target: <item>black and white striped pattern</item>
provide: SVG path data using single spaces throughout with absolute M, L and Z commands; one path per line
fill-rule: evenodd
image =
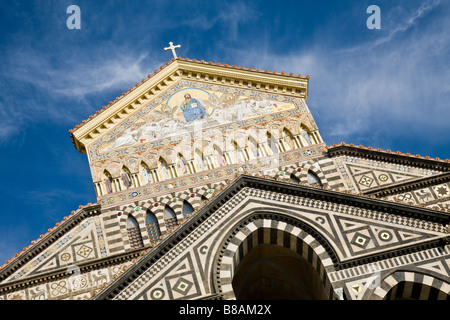
M 235 299 L 232 283 L 234 273 L 241 259 L 253 248 L 262 244 L 270 244 L 282 246 L 288 248 L 297 253 L 307 260 L 317 272 L 326 291 L 331 299 L 335 298 L 333 289 L 328 278 L 328 273 L 334 271 L 333 261 L 323 246 L 311 235 L 297 226 L 288 222 L 278 220 L 272 215 L 273 217 L 250 219 L 240 225 L 225 242 L 221 250 L 223 254 L 219 256 L 217 264 L 216 284 L 217 290 L 221 295 L 223 299 Z
M 397 271 L 383 280 L 378 288 L 374 290 L 373 295 L 368 299 L 381 300 L 383 299 L 390 300 L 398 298 L 408 298 L 422 300 L 450 300 L 450 284 L 439 279 L 422 273 L 415 272 Z

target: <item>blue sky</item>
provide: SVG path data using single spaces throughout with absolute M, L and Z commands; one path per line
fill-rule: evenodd
M 450 2 L 442 0 L 365 0 L 227 1 L 69 1 L 11 1 L 1 0 L 0 5 L 0 168 L 0 266 L 79 206 L 96 201 L 86 155 L 80 154 L 72 145 L 69 130 L 172 58 L 171 53 L 163 50 L 170 41 L 183 46 L 177 51 L 181 57 L 311 76 L 307 103 L 327 144 L 346 142 L 447 159 L 450 155 L 450 10 Z M 70 15 L 65 12 L 69 5 L 78 5 L 81 10 L 81 29 L 68 30 L 66 21 Z M 381 12 L 381 29 L 367 29 L 366 22 L 370 15 L 365 12 L 369 5 L 379 5 Z

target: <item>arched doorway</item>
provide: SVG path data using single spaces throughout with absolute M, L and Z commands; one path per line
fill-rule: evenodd
M 241 300 L 322 300 L 328 299 L 327 292 L 323 285 L 317 272 L 307 260 L 297 253 L 287 248 L 278 245 L 268 244 L 260 244 L 249 251 L 243 259 L 239 262 L 233 278 L 232 284 L 236 299 Z
M 219 249 L 216 254 L 214 265 L 215 275 L 215 290 L 224 299 L 245 299 L 249 300 L 260 299 L 321 299 L 331 300 L 339 299 L 330 282 L 329 273 L 336 271 L 334 265 L 337 260 L 335 253 L 323 237 L 318 233 L 299 220 L 276 214 L 256 213 L 236 223 L 234 228 L 223 239 Z

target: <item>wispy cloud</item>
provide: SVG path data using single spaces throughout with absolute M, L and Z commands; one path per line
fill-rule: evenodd
M 290 52 L 284 55 L 272 51 L 270 47 L 242 48 L 233 52 L 234 59 L 238 59 L 244 63 L 278 71 L 287 71 L 311 76 L 308 104 L 315 118 L 321 120 L 321 131 L 326 131 L 329 138 L 347 142 L 349 138 L 367 139 L 367 143 L 376 143 L 376 135 L 388 125 L 397 124 L 396 131 L 418 134 L 424 130 L 418 123 L 426 124 L 437 130 L 448 128 L 450 115 L 448 84 L 442 83 L 442 79 L 449 79 L 450 63 L 447 58 L 450 51 L 450 22 L 444 14 L 434 14 L 432 19 L 425 19 L 439 5 L 439 1 L 427 1 L 408 15 L 391 21 L 398 21 L 387 28 L 386 34 L 370 42 L 364 42 L 356 46 L 331 50 L 321 45 L 300 48 L 297 53 Z M 325 30 L 337 34 L 338 30 Z M 412 25 L 417 25 L 412 33 Z
M 419 20 L 432 10 L 436 8 L 441 2 L 440 0 L 428 0 L 423 3 L 415 10 L 411 13 L 402 18 L 398 16 L 398 13 L 395 9 L 390 15 L 390 17 L 383 18 L 382 21 L 388 21 L 387 26 L 381 28 L 387 30 L 386 34 L 372 41 L 360 44 L 356 46 L 343 49 L 342 52 L 348 53 L 360 50 L 371 50 L 384 44 L 391 42 L 396 36 L 400 35 L 414 26 L 419 22 Z

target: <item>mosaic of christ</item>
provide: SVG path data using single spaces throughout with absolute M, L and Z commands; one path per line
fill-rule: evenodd
M 204 128 L 231 123 L 295 108 L 294 103 L 268 100 L 258 97 L 250 97 L 236 93 L 209 91 L 196 88 L 185 88 L 178 91 L 152 110 L 148 115 L 142 117 L 101 147 L 100 152 L 106 152 L 120 148 L 146 143 L 189 132 L 195 129 Z

